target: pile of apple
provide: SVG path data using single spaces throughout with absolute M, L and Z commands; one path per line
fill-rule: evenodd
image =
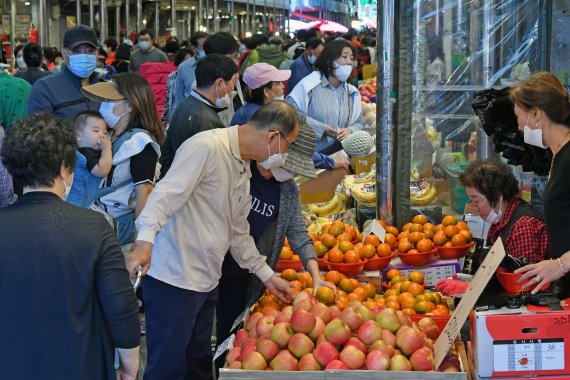
M 460 221 L 458 222 L 454 216 L 444 216 L 440 224 L 435 226 L 435 233 L 433 237 L 433 241 L 436 246 L 451 247 L 465 246 L 473 240 L 473 234 L 469 231 L 467 223 Z
M 372 311 L 359 301 L 352 302 L 343 312 L 335 305 L 327 307 L 306 292 L 300 292 L 291 304 L 280 311 L 272 308 L 263 312 L 253 312 L 246 321 L 244 328 L 237 331 L 233 347 L 226 356 L 226 367 L 235 369 L 287 371 L 353 370 L 434 371 L 433 343 L 440 333 L 436 324 L 430 318 L 426 317 L 415 323 L 403 312 L 387 308 Z M 460 372 L 458 357 L 450 353 L 438 370 L 449 372 Z
M 370 103 L 376 101 L 376 78 L 371 78 L 365 80 L 357 87 L 361 96 L 361 102 L 366 103 Z

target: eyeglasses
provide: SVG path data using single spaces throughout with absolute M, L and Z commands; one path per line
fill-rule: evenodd
M 282 131 L 274 129 L 270 129 L 267 131 L 272 132 L 278 132 L 280 135 L 286 142 L 288 146 L 288 149 L 291 148 L 291 144 L 289 142 L 286 138 Z
M 482 199 L 474 201 L 472 200 L 470 200 L 466 202 L 466 205 L 479 211 L 480 209 L 479 205 L 484 201 L 487 199 L 484 196 Z

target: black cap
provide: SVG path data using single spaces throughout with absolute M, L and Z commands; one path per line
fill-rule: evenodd
M 82 44 L 89 44 L 96 48 L 97 48 L 97 38 L 95 30 L 87 26 L 83 25 L 78 25 L 68 30 L 67 30 L 64 36 L 63 45 L 66 48 L 73 50 L 78 46 Z

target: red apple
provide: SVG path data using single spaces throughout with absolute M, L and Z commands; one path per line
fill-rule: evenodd
M 285 322 L 290 323 L 291 319 L 291 317 L 286 315 L 281 314 L 281 315 L 274 320 L 274 324 L 280 323 L 281 322 Z
M 367 354 L 365 362 L 365 366 L 367 370 L 388 370 L 390 366 L 391 361 L 389 356 L 384 352 L 379 350 L 372 350 Z
M 329 309 L 331 312 L 331 320 L 339 317 L 341 313 L 341 311 L 336 305 L 334 306 L 330 306 Z
M 242 349 L 241 353 L 241 357 L 242 365 L 245 360 L 251 353 L 256 351 L 256 346 L 253 346 L 249 345 L 251 346 L 246 346 Z
M 324 329 L 326 325 L 320 317 L 316 317 L 316 323 L 314 329 L 309 332 L 308 336 L 314 341 L 316 341 L 320 335 L 322 335 L 324 331 Z
M 418 326 L 420 330 L 424 332 L 428 338 L 433 339 L 437 339 L 439 336 L 440 332 L 438 327 L 434 321 L 430 318 L 427 317 L 423 318 L 418 322 Z
M 410 355 L 417 350 L 424 346 L 424 341 L 419 333 L 413 328 L 409 328 L 397 338 L 396 344 L 399 349 L 406 355 Z
M 382 331 L 382 340 L 387 344 L 395 348 L 396 348 L 396 337 L 391 331 L 384 329 Z
M 286 305 L 281 311 L 281 315 L 288 316 L 290 317 L 292 315 L 293 309 L 292 305 Z
M 248 318 L 245 324 L 245 329 L 249 331 L 254 330 L 258 320 L 262 317 L 263 317 L 263 314 L 260 312 L 254 312 L 256 313 L 252 313 Z
M 371 344 L 375 341 L 382 338 L 382 329 L 379 323 L 373 320 L 366 320 L 360 327 L 357 334 L 358 338 L 365 344 Z
M 330 361 L 325 368 L 325 370 L 348 370 L 348 367 L 341 361 L 337 359 Z
M 230 363 L 234 361 L 241 361 L 241 348 L 239 347 L 233 347 L 233 348 L 229 350 L 228 354 L 226 356 L 226 363 Z
M 350 338 L 351 334 L 350 328 L 340 319 L 334 319 L 326 325 L 324 332 L 325 340 L 335 345 L 340 345 L 346 342 Z
M 392 358 L 391 357 L 389 370 L 396 371 L 411 371 L 412 367 L 409 361 L 406 357 L 402 355 L 396 354 Z
M 356 313 L 362 316 L 362 317 L 364 321 L 373 320 L 375 319 L 375 316 L 373 312 L 367 307 L 363 305 L 360 305 L 359 307 L 355 309 Z
M 394 354 L 394 350 L 393 346 L 387 344 L 382 340 L 375 340 L 368 348 L 368 352 L 375 350 L 381 351 L 384 352 L 390 359 Z
M 247 370 L 264 370 L 267 366 L 267 364 L 264 357 L 259 353 L 254 351 L 255 352 L 250 353 L 242 362 L 242 369 Z
M 350 330 L 354 332 L 357 331 L 360 326 L 363 322 L 364 320 L 361 315 L 356 313 L 353 308 L 346 307 L 342 312 L 339 318 L 340 319 L 346 323 L 350 329 Z
M 307 334 L 312 331 L 316 324 L 316 318 L 311 314 L 307 311 L 303 309 L 298 309 L 293 311 L 291 318 L 291 326 L 294 331 L 302 333 Z M 302 303 L 301 301 L 298 305 Z
M 267 338 L 263 338 L 258 341 L 256 346 L 256 350 L 264 357 L 267 362 L 269 362 L 278 354 L 279 350 L 277 343 Z
M 332 320 L 332 314 L 329 308 L 325 305 L 319 302 L 313 305 L 309 311 L 312 314 L 316 317 L 320 317 L 325 324 L 326 324 Z
M 345 343 L 344 347 L 346 347 L 350 345 L 354 346 L 358 349 L 364 353 L 368 352 L 367 351 L 366 345 L 356 337 L 352 337 Z
M 340 353 L 340 360 L 350 369 L 357 369 L 363 366 L 365 361 L 366 357 L 364 353 L 354 346 L 349 345 L 344 347 L 344 348 Z
M 255 329 L 258 337 L 260 337 L 264 334 L 269 332 L 273 326 L 275 318 L 271 316 L 265 316 L 263 317 L 258 319 Z
M 279 352 L 275 358 L 271 361 L 270 366 L 273 371 L 296 371 L 298 362 L 297 360 L 288 350 L 284 349 Z
M 243 342 L 241 346 L 242 350 L 246 347 L 249 346 L 255 346 L 257 342 L 257 338 L 253 337 L 249 337 L 244 341 Z
M 285 348 L 293 334 L 294 333 L 289 323 L 281 322 L 282 323 L 275 324 L 272 328 L 269 333 L 269 338 L 275 342 L 281 349 Z
M 321 367 L 317 360 L 315 358 L 313 354 L 314 353 L 307 353 L 301 357 L 298 363 L 297 368 L 299 371 L 320 371 Z
M 228 368 L 233 369 L 242 369 L 242 365 L 241 361 L 239 361 L 235 360 L 237 361 L 233 361 L 229 364 Z
M 331 343 L 326 341 L 318 344 L 314 352 L 314 356 L 321 366 L 326 367 L 330 361 L 338 359 L 339 353 L 335 346 Z
M 401 310 L 397 310 L 396 313 L 402 326 L 412 326 L 412 321 L 407 314 L 403 313 Z
M 433 351 L 425 347 L 423 347 L 413 352 L 409 360 L 411 364 L 414 371 L 434 371 L 435 363 Z
M 241 329 L 236 332 L 236 336 L 234 340 L 234 347 L 241 347 L 242 344 L 248 337 L 249 332 L 245 329 Z
M 326 342 L 326 338 L 325 338 L 324 334 L 321 334 L 317 339 L 315 343 L 317 345 L 318 345 L 323 342 Z
M 312 340 L 306 335 L 302 333 L 295 333 L 291 338 L 288 343 L 288 349 L 295 357 L 300 358 L 304 355 L 313 351 L 314 349 L 314 344 Z
M 300 302 L 304 301 L 308 301 L 311 306 L 316 301 L 314 297 L 310 294 L 306 292 L 299 292 L 293 301 L 293 308 Z

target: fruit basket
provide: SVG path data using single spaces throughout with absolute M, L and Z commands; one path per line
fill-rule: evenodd
M 376 258 L 368 259 L 364 267 L 364 270 L 369 271 L 383 270 L 384 269 L 388 266 L 392 258 L 395 257 L 395 253 L 393 253 L 389 256 Z
M 326 263 L 329 270 L 335 270 L 347 276 L 353 276 L 363 271 L 364 267 L 368 260 L 366 259 L 362 259 L 357 263 L 334 263 L 327 260 Z
M 496 271 L 497 278 L 500 284 L 507 292 L 514 293 L 518 293 L 522 291 L 522 284 L 517 284 L 517 282 L 523 274 L 516 274 L 508 271 L 502 267 L 498 267 Z M 543 286 L 541 290 L 543 291 L 549 288 L 550 284 L 549 282 Z M 526 290 L 531 291 L 536 286 L 532 286 Z
M 282 272 L 287 269 L 293 269 L 296 271 L 298 271 L 302 269 L 302 262 L 299 260 L 278 260 L 277 263 L 275 270 L 277 272 Z
M 424 266 L 431 263 L 437 259 L 437 248 L 429 251 L 417 253 L 413 253 L 413 254 L 397 252 L 398 255 L 403 264 L 416 267 L 420 266 Z
M 322 271 L 328 271 L 327 260 L 323 258 L 318 258 L 317 260 L 318 262 L 319 270 Z
M 469 252 L 471 248 L 474 244 L 474 242 L 470 242 L 469 244 L 461 246 L 450 247 L 438 246 L 437 249 L 439 257 L 443 259 L 458 259 L 463 257 Z

